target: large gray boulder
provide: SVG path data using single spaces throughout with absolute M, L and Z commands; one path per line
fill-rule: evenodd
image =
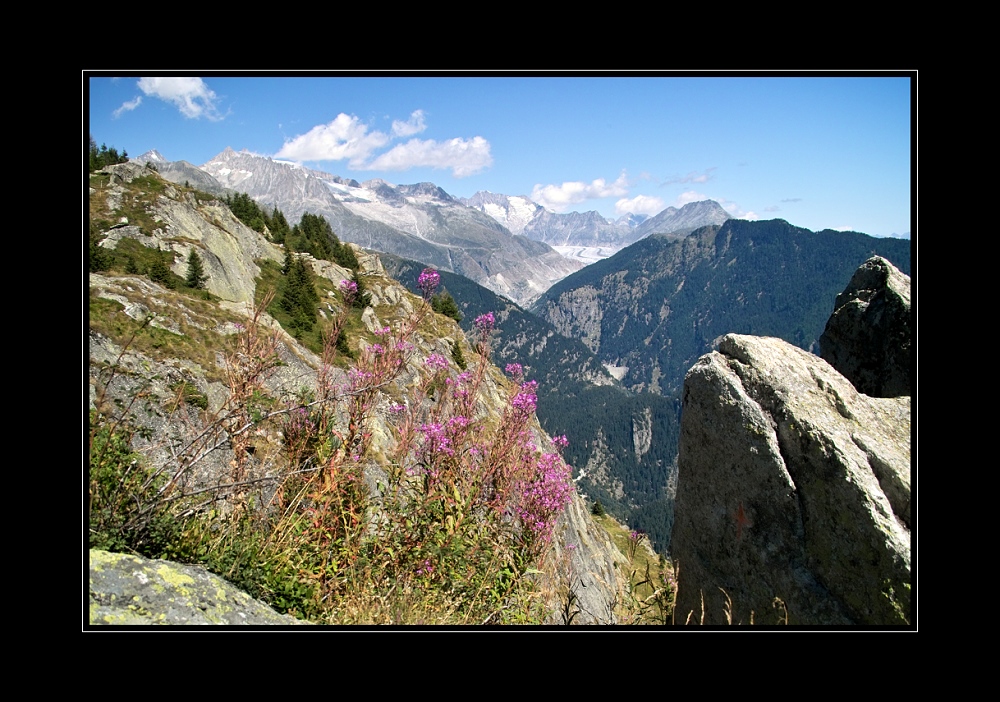
M 852 382 L 859 391 L 875 397 L 894 397 L 911 394 L 913 379 L 911 359 L 911 328 L 910 277 L 902 273 L 886 259 L 875 255 L 858 268 L 844 291 L 837 296 L 834 310 L 819 341 L 821 356 Z
M 728 609 L 733 623 L 769 624 L 786 618 L 789 624 L 824 625 L 884 625 L 909 623 L 910 613 L 910 397 L 876 398 L 864 395 L 825 361 L 779 339 L 728 335 L 721 340 L 718 351 L 702 356 L 685 377 L 679 453 L 679 475 L 672 552 L 679 573 L 676 619 L 725 624 Z
M 288 615 L 282 615 L 200 566 L 187 566 L 167 561 L 151 560 L 131 555 L 90 550 L 89 624 L 94 625 L 300 625 L 306 623 Z

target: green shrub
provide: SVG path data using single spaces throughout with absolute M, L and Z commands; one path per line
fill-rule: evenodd
M 115 421 L 95 411 L 90 412 L 89 521 L 89 546 L 93 548 L 116 552 L 134 552 L 153 559 L 178 552 L 183 533 L 182 525 L 170 512 L 157 491 L 167 479 L 145 466 L 144 457 L 129 447 L 136 429 L 126 421 Z
M 194 385 L 185 381 L 181 381 L 170 386 L 177 394 L 178 399 L 186 404 L 206 410 L 208 406 L 208 399 L 206 394 L 202 392 Z

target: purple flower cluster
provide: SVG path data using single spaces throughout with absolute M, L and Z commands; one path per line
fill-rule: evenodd
M 454 431 L 457 430 L 467 428 L 469 421 L 467 417 L 460 415 L 458 415 L 448 420 L 448 428 Z
M 345 297 L 351 296 L 352 298 L 357 292 L 358 287 L 356 282 L 347 280 L 342 280 L 340 284 L 340 290 Z
M 510 375 L 515 382 L 520 382 L 523 377 L 523 368 L 521 364 L 517 363 L 506 364 L 505 372 Z
M 425 268 L 418 278 L 418 286 L 422 293 L 425 299 L 429 299 L 435 292 L 440 282 L 440 274 L 436 271 L 430 268 Z
M 511 404 L 515 410 L 522 414 L 529 415 L 536 410 L 537 404 L 537 396 L 532 393 L 521 392 L 514 397 Z
M 520 503 L 517 512 L 523 524 L 545 542 L 551 541 L 556 516 L 568 505 L 573 493 L 570 469 L 555 452 L 541 455 L 538 461 L 536 479 L 519 485 Z
M 475 327 L 480 334 L 487 334 L 493 330 L 495 326 L 495 318 L 492 312 L 491 312 L 480 315 L 476 318 L 474 322 Z
M 451 446 L 451 440 L 447 435 L 444 427 L 441 423 L 422 424 L 419 431 L 424 434 L 425 440 L 425 444 L 430 454 L 441 453 L 451 456 L 454 456 L 454 450 Z
M 432 354 L 426 358 L 425 363 L 426 366 L 433 371 L 444 370 L 448 370 L 448 362 L 441 354 Z

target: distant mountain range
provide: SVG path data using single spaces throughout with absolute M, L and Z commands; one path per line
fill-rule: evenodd
M 654 217 L 628 214 L 614 220 L 603 217 L 595 211 L 556 213 L 546 209 L 524 196 L 511 196 L 481 191 L 470 198 L 460 198 L 462 203 L 488 214 L 513 232 L 548 244 L 564 255 L 588 264 L 612 255 L 619 250 L 657 232 L 679 239 L 700 227 L 724 222 L 731 217 L 717 202 L 709 200 L 685 204 L 682 208 L 668 207 Z
M 588 264 L 600 260 L 655 232 L 680 238 L 701 226 L 723 223 L 730 216 L 716 201 L 691 202 L 680 208 L 669 207 L 653 217 L 629 214 L 611 221 L 595 211 L 555 213 L 524 197 L 480 191 L 470 198 L 454 198 L 432 182 L 398 186 L 377 178 L 362 183 L 285 161 L 228 148 L 200 167 L 181 161 L 170 161 L 154 149 L 132 160 L 153 163 L 166 179 L 219 195 L 245 192 L 264 206 L 277 206 L 293 224 L 306 212 L 325 216 L 340 239 L 461 274 L 519 303 L 528 305 L 553 283 Z
M 244 192 L 265 207 L 278 207 L 293 224 L 306 212 L 326 217 L 339 238 L 372 249 L 413 259 L 442 270 L 457 272 L 521 304 L 528 304 L 554 282 L 581 268 L 583 264 L 563 257 L 546 244 L 515 235 L 490 216 L 466 206 L 430 182 L 398 186 L 376 178 L 362 183 L 291 163 L 228 148 L 198 169 L 185 162 L 170 162 L 156 152 L 148 152 L 133 160 L 153 162 L 166 178 L 175 182 L 188 181 L 211 193 Z M 215 183 L 203 180 L 206 173 Z

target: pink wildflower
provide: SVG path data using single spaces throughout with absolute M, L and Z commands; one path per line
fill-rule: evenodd
M 442 370 L 447 370 L 448 366 L 448 362 L 444 357 L 439 354 L 430 354 L 425 361 L 426 366 L 433 371 Z
M 424 299 L 428 299 L 435 293 L 440 281 L 440 274 L 436 271 L 430 268 L 425 268 L 418 278 L 418 286 L 423 295 Z
M 477 317 L 474 322 L 475 328 L 482 334 L 487 334 L 493 330 L 495 326 L 495 318 L 492 312 L 489 312 Z

